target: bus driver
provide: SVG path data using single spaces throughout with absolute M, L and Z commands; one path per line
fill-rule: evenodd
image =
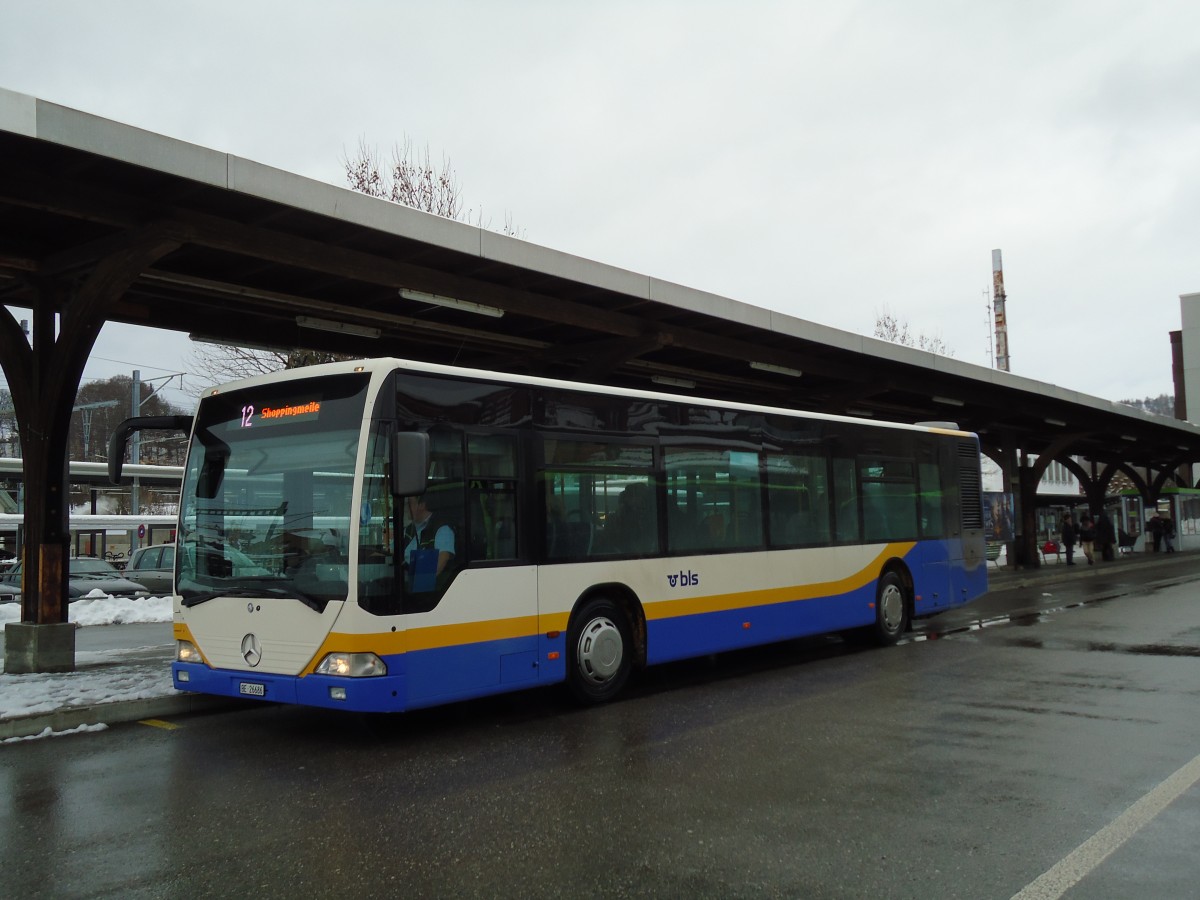
M 439 580 L 448 567 L 455 553 L 455 536 L 453 528 L 449 524 L 439 523 L 427 506 L 424 496 L 408 497 L 408 520 L 404 526 L 406 577 L 409 587 L 415 591 L 430 591 L 439 586 Z

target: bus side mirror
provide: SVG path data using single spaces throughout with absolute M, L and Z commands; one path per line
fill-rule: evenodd
M 430 443 L 428 434 L 416 432 L 398 432 L 391 437 L 391 482 L 393 495 L 398 497 L 419 496 L 425 492 L 430 459 Z
M 112 484 L 117 485 L 121 484 L 122 472 L 126 447 L 129 438 L 135 431 L 148 430 L 158 430 L 178 432 L 188 435 L 191 430 L 192 416 L 148 416 L 129 418 L 120 423 L 111 435 L 109 446 L 108 463 L 109 479 Z

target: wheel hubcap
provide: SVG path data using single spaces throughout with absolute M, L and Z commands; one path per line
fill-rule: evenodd
M 577 650 L 577 662 L 582 675 L 594 684 L 603 684 L 612 678 L 620 668 L 623 658 L 624 645 L 620 632 L 614 623 L 605 616 L 590 621 L 585 627 L 580 635 Z
M 896 632 L 902 625 L 904 614 L 904 596 L 899 587 L 894 584 L 888 584 L 883 588 L 880 598 L 880 616 L 883 627 L 889 632 Z

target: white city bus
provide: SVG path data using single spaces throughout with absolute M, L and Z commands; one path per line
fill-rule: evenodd
M 979 453 L 976 436 L 952 428 L 880 423 L 766 407 L 383 359 L 312 367 L 236 382 L 206 393 L 193 419 L 130 419 L 114 438 L 110 464 L 117 481 L 128 433 L 144 427 L 178 427 L 192 433 L 181 493 L 175 578 L 175 686 L 181 690 L 363 711 L 399 711 L 560 681 L 586 703 L 610 700 L 642 666 L 818 633 L 859 631 L 886 645 L 900 639 L 912 620 L 969 602 L 987 590 Z M 414 540 L 413 509 L 422 529 Z

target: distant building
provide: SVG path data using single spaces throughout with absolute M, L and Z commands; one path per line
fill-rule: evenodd
M 1051 461 L 1037 488 L 1038 495 L 1079 495 L 1081 492 L 1078 480 L 1061 462 Z M 1001 471 L 998 465 L 988 457 L 984 456 L 982 460 L 982 471 L 983 491 L 988 492 L 1001 492 L 1006 490 Z
M 1182 413 L 1187 421 L 1200 424 L 1200 293 L 1181 294 L 1181 321 L 1182 325 L 1180 346 L 1182 359 L 1176 370 L 1176 394 L 1177 398 L 1182 394 L 1183 403 L 1177 403 L 1177 411 Z M 1182 384 L 1179 383 L 1180 367 L 1182 371 Z

